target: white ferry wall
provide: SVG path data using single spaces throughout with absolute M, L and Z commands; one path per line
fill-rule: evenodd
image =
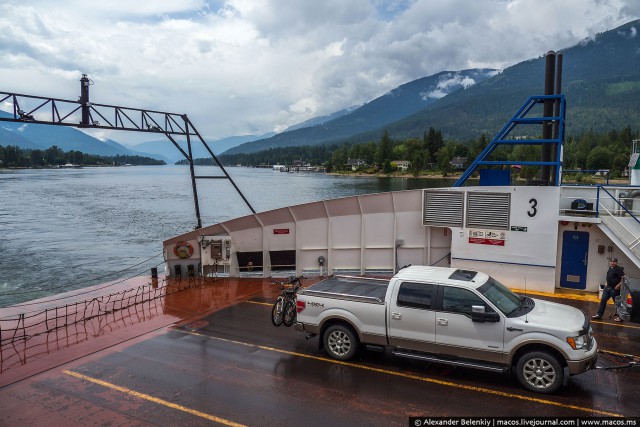
M 618 256 L 628 275 L 639 276 L 637 258 L 603 232 L 600 218 L 568 216 L 572 199 L 595 199 L 596 188 L 507 186 L 503 187 L 469 187 L 442 189 L 437 191 L 454 192 L 474 193 L 506 193 L 510 195 L 509 228 L 502 231 L 503 245 L 471 243 L 470 235 L 479 229 L 466 227 L 466 222 L 460 227 L 423 226 L 423 190 L 414 190 L 364 195 L 297 205 L 237 218 L 187 233 L 164 242 L 167 273 L 173 275 L 178 264 L 184 276 L 188 265 L 196 265 L 199 273 L 227 274 L 234 277 L 256 275 L 267 277 L 292 274 L 319 275 L 344 274 L 391 275 L 400 267 L 409 264 L 436 265 L 475 269 L 486 272 L 512 288 L 553 293 L 559 285 L 562 260 L 562 238 L 564 231 L 576 229 L 589 232 L 586 287 L 584 291 L 597 292 L 606 272 L 608 256 Z M 203 248 L 203 241 L 230 238 L 230 260 L 218 261 L 213 270 L 208 247 Z M 295 255 L 291 265 L 271 266 L 271 252 L 292 250 Z M 193 245 L 194 253 L 189 259 L 179 259 L 173 252 L 174 244 L 185 240 Z M 252 266 L 239 262 L 240 254 L 258 254 Z M 599 246 L 606 247 L 604 253 L 598 251 Z
M 512 288 L 537 290 L 544 292 L 554 292 L 556 281 L 556 271 L 558 248 L 558 234 L 559 187 L 529 187 L 525 186 L 503 187 L 493 186 L 464 188 L 466 192 L 487 193 L 510 193 L 509 219 L 508 230 L 493 230 L 504 234 L 503 246 L 473 243 L 473 230 L 466 227 L 454 230 L 454 238 L 452 242 L 452 267 L 468 268 L 486 272 Z M 494 242 L 501 239 L 484 239 Z

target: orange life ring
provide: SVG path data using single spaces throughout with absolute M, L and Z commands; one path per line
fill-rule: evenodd
M 173 251 L 175 255 L 181 259 L 184 259 L 189 258 L 193 255 L 193 251 L 194 251 L 193 247 L 190 243 L 185 241 L 182 241 L 175 244 L 174 247 Z

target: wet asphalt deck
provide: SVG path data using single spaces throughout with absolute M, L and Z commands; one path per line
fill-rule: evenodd
M 409 416 L 640 416 L 640 402 L 637 397 L 640 369 L 617 371 L 596 370 L 571 378 L 568 386 L 552 396 L 530 393 L 521 388 L 515 379 L 498 374 L 394 358 L 388 354 L 363 350 L 350 362 L 340 362 L 330 359 L 318 347 L 318 338 L 309 339 L 292 328 L 274 328 L 269 320 L 271 304 L 279 290 L 261 279 L 225 279 L 172 295 L 147 307 L 144 316 L 131 316 L 79 342 L 57 342 L 48 353 L 25 359 L 25 364 L 15 364 L 0 374 L 0 425 L 323 425 L 407 425 Z M 619 355 L 630 354 L 640 358 L 640 324 L 617 324 L 606 319 L 592 323 L 601 351 L 600 366 L 614 366 L 626 360 Z M 533 296 L 574 305 L 590 314 L 597 308 L 595 296 L 569 294 L 537 295 Z

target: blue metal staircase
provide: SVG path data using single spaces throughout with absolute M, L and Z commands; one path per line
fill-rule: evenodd
M 555 167 L 555 183 L 559 186 L 562 160 L 561 154 L 564 137 L 565 111 L 565 95 L 540 95 L 530 97 L 510 120 L 479 155 L 453 186 L 461 187 L 480 166 L 511 165 L 526 165 L 549 166 Z M 518 161 L 496 160 L 487 160 L 492 152 L 500 145 L 542 145 L 545 144 L 557 144 L 556 161 Z M 558 126 L 557 138 L 543 139 L 518 139 L 510 137 L 513 130 L 520 125 L 541 125 Z M 559 107 L 559 116 L 552 116 L 526 117 L 534 107 L 548 102 L 557 103 Z

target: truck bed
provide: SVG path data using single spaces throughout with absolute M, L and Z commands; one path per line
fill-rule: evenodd
M 342 299 L 355 299 L 363 301 L 382 303 L 384 302 L 387 289 L 389 283 L 388 280 L 347 276 L 332 276 L 317 283 L 305 289 L 304 294 Z

